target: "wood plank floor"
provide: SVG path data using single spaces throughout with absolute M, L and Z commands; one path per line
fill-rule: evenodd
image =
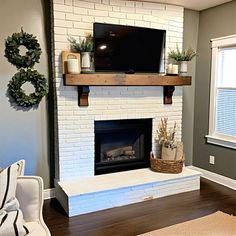
M 217 184 L 205 179 L 201 179 L 201 190 L 176 195 L 157 199 L 122 207 L 115 208 L 111 209 L 79 216 L 68 218 L 55 200 L 47 200 L 44 205 L 44 218 L 53 236 L 132 236 L 161 228 L 193 219 L 210 214 L 219 210 L 223 211 L 223 212 L 236 215 L 236 191 Z

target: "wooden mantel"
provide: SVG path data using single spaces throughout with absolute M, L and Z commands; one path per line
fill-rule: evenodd
M 191 85 L 191 76 L 162 76 L 155 74 L 121 74 L 123 73 L 118 74 L 114 73 L 115 74 L 109 73 L 95 73 L 91 74 L 64 74 L 64 84 L 68 86 L 78 86 L 79 100 L 79 106 L 88 106 L 89 86 L 164 86 L 164 91 L 163 104 L 172 104 L 172 97 L 175 87 L 176 86 Z

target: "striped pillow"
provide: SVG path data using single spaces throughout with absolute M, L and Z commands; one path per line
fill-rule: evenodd
M 0 215 L 0 235 L 3 236 L 24 236 L 28 234 L 29 232 L 29 231 L 23 224 L 24 222 L 22 213 L 20 209 L 19 210 L 11 211 L 10 212 L 2 211 Z
M 6 203 L 14 199 L 15 198 L 16 186 L 17 182 L 18 170 L 19 167 L 17 163 L 15 163 L 10 166 L 0 171 L 0 211 L 1 211 Z
M 22 174 L 24 170 L 24 161 L 19 161 L 4 169 L 0 171 L 0 236 L 7 236 L 12 235 L 21 236 L 26 235 L 28 232 L 27 228 L 23 225 L 24 223 L 23 216 L 21 210 L 19 209 L 19 205 L 18 201 L 15 197 L 16 188 L 17 180 L 17 176 Z

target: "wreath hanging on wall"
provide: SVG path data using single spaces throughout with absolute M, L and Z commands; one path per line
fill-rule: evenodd
M 23 29 L 20 30 L 22 31 L 18 33 L 14 33 L 6 39 L 5 46 L 5 56 L 11 64 L 15 65 L 18 69 L 23 68 L 32 68 L 36 62 L 38 63 L 42 52 L 40 46 L 36 37 L 23 31 Z M 24 46 L 27 50 L 25 54 L 26 55 L 20 55 L 20 51 L 19 48 L 20 46 Z
M 30 107 L 39 103 L 46 94 L 47 94 L 48 90 L 47 82 L 46 78 L 35 70 L 27 69 L 29 70 L 27 70 L 22 69 L 14 75 L 12 79 L 9 83 L 8 85 L 9 93 L 14 99 L 17 105 L 25 107 Z M 25 92 L 21 87 L 25 82 L 30 82 L 35 88 L 35 92 L 28 95 Z
M 42 52 L 40 46 L 36 37 L 23 31 L 22 28 L 20 33 L 14 33 L 6 39 L 5 46 L 5 56 L 11 64 L 12 64 L 18 68 L 16 69 L 20 69 L 12 78 L 8 85 L 8 91 L 10 95 L 18 106 L 27 107 L 31 107 L 38 104 L 42 99 L 48 92 L 48 87 L 46 78 L 37 71 L 30 69 L 34 66 L 36 62 L 38 63 Z M 22 85 L 27 82 L 29 82 L 35 87 L 35 92 L 28 94 L 22 89 Z M 27 50 L 25 55 L 21 55 L 19 48 L 21 46 L 25 46 Z M 26 70 L 22 68 L 27 68 Z

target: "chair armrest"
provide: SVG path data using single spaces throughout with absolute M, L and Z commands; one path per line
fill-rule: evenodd
M 50 235 L 50 234 L 46 225 L 43 219 L 42 211 L 43 209 L 43 181 L 41 177 L 37 176 L 20 176 L 17 178 L 16 197 L 20 204 L 20 208 L 22 211 L 24 220 L 27 222 L 38 221 L 36 222 L 40 223 L 48 234 L 46 235 Z
M 41 218 L 43 202 L 43 182 L 41 178 L 37 176 L 20 176 L 17 178 L 16 197 L 20 204 L 20 208 L 22 211 L 24 218 L 25 222 L 32 221 L 36 221 Z

